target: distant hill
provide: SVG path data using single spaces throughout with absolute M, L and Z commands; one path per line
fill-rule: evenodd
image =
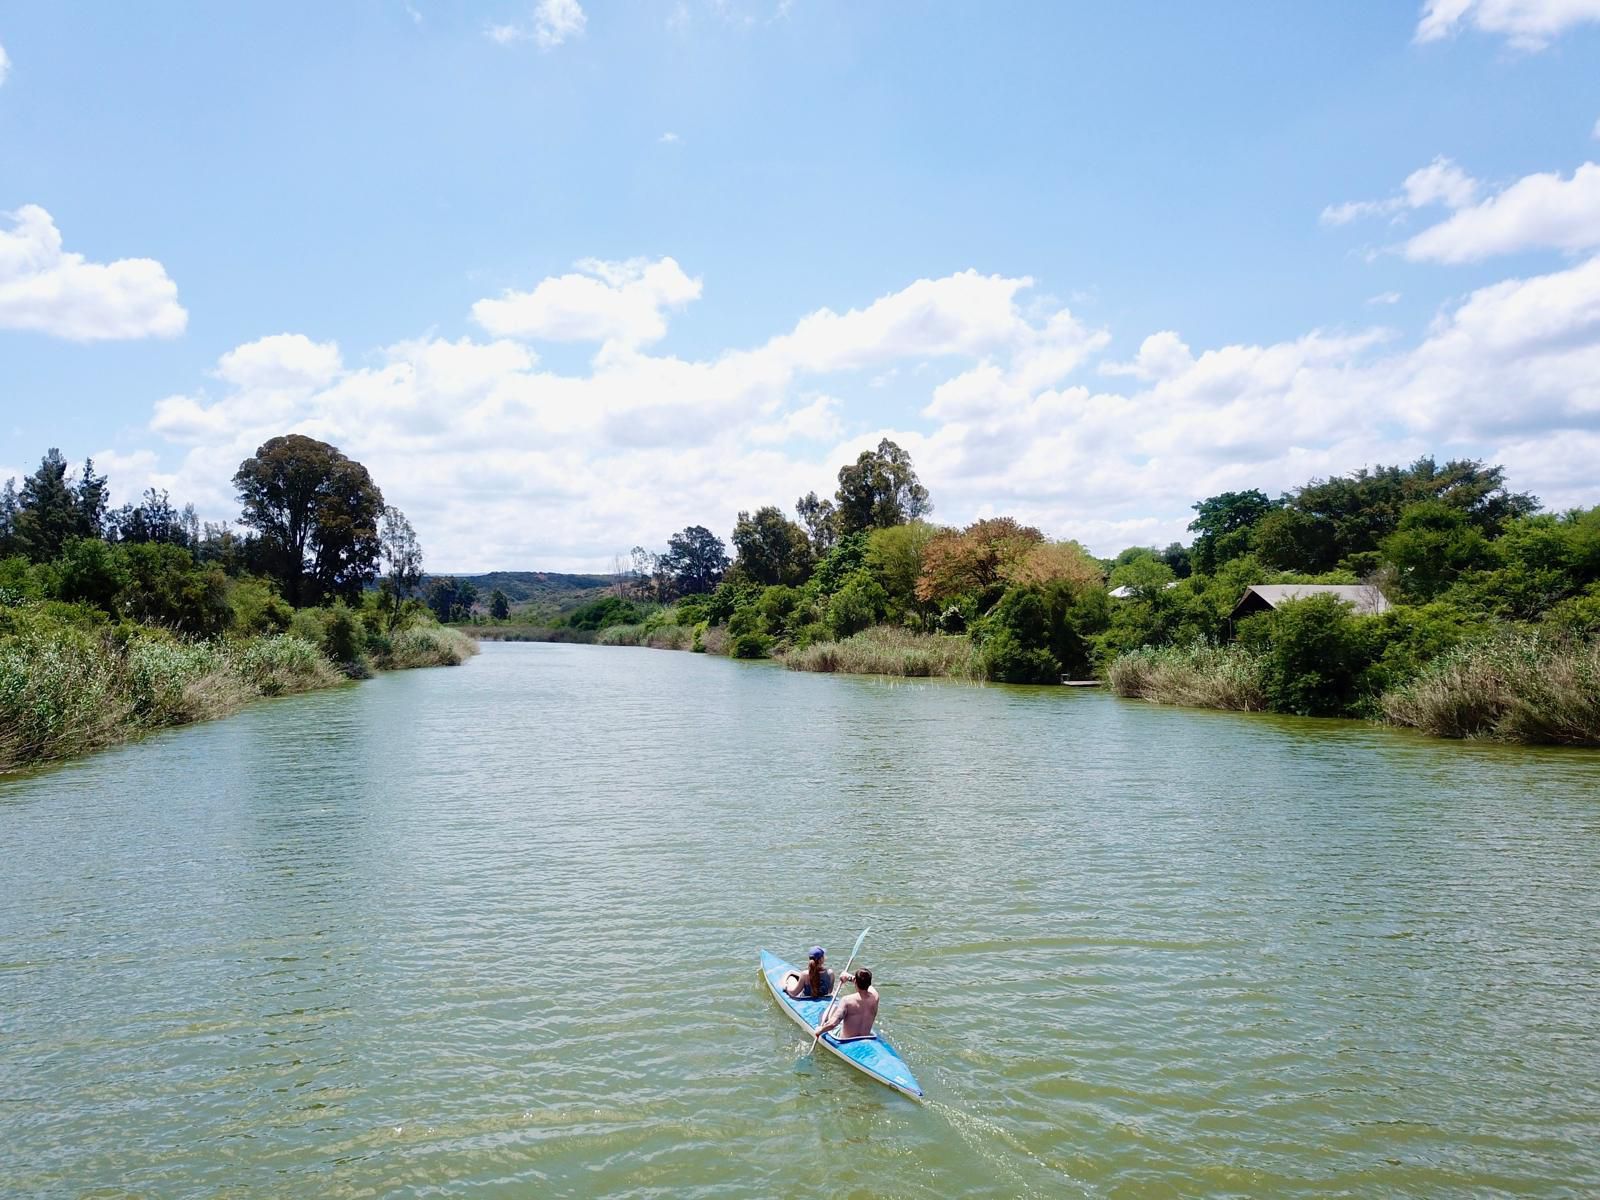
M 478 589 L 480 605 L 486 605 L 491 592 L 497 588 L 503 592 L 514 606 L 531 605 L 560 612 L 569 610 L 607 594 L 613 586 L 613 577 L 606 575 L 576 574 L 522 571 L 498 571 L 477 575 L 454 575 L 457 580 L 471 583 Z M 422 584 L 424 593 L 429 579 L 425 577 Z

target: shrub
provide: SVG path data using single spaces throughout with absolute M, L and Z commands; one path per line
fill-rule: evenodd
M 294 633 L 286 633 L 250 642 L 238 656 L 237 665 L 244 678 L 263 696 L 279 696 L 328 686 L 339 678 L 332 666 L 322 655 L 315 643 Z
M 761 632 L 752 631 L 730 635 L 729 652 L 732 657 L 743 659 L 758 659 L 767 657 L 771 646 L 771 638 Z
M 129 705 L 116 686 L 119 675 L 115 654 L 103 636 L 78 627 L 47 620 L 35 621 L 0 638 L 0 768 L 80 754 L 115 741 L 129 717 Z
M 863 571 L 852 575 L 832 597 L 827 606 L 826 625 L 836 639 L 843 639 L 874 624 L 883 617 L 887 606 L 887 595 L 881 585 Z
M 191 696 L 189 689 L 211 674 L 237 678 L 233 666 L 219 646 L 206 642 L 187 642 L 154 631 L 131 638 L 123 653 L 124 687 L 136 719 L 152 728 L 185 722 L 207 715 L 221 715 L 195 706 L 198 694 Z M 242 685 L 232 689 L 222 688 L 213 681 L 205 691 L 210 704 L 225 703 L 225 712 L 241 703 L 246 693 Z
M 388 669 L 404 669 L 435 666 L 458 665 L 479 652 L 476 641 L 460 631 L 430 623 L 419 624 L 406 627 L 391 635 L 389 654 L 379 664 Z
M 1251 628 L 1241 631 L 1241 640 L 1248 645 L 1266 640 L 1264 663 L 1268 704 L 1274 711 L 1311 716 L 1352 715 L 1366 697 L 1363 679 L 1374 660 L 1371 618 L 1356 616 L 1350 606 L 1330 595 L 1317 595 L 1284 603 L 1273 612 L 1244 623 Z

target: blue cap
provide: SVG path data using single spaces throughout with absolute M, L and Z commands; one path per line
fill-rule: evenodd
M 823 958 L 825 954 L 824 948 L 820 946 L 814 946 L 809 953 L 809 958 L 814 960 Z

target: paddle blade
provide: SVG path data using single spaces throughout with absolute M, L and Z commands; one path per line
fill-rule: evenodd
M 850 959 L 853 960 L 860 950 L 869 931 L 870 927 L 862 929 L 855 942 L 850 955 Z

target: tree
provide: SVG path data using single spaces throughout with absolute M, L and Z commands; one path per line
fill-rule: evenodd
M 77 534 L 82 537 L 100 538 L 105 533 L 108 504 L 107 476 L 95 474 L 92 458 L 86 458 L 82 472 L 74 490 L 78 515 Z
M 844 534 L 877 527 L 887 527 L 928 516 L 932 510 L 927 490 L 920 482 L 912 466 L 909 454 L 888 438 L 881 440 L 876 451 L 863 451 L 855 462 L 839 469 L 836 518 L 839 533 Z
M 667 552 L 659 564 L 678 595 L 693 595 L 708 593 L 715 589 L 729 567 L 726 545 L 704 526 L 689 526 L 669 539 Z
M 1484 565 L 1487 559 L 1489 542 L 1472 524 L 1464 511 L 1438 500 L 1427 500 L 1405 509 L 1396 531 L 1384 539 L 1380 547 L 1384 556 L 1398 570 L 1400 586 L 1409 597 L 1425 602 L 1434 598 L 1465 571 Z
M 978 520 L 962 530 L 942 530 L 929 541 L 924 549 L 922 570 L 915 587 L 918 600 L 942 606 L 951 602 L 970 600 L 981 610 L 990 606 L 1004 590 L 1007 569 L 1045 539 L 1037 528 L 1022 525 L 1010 516 Z
M 508 598 L 501 589 L 497 588 L 491 592 L 489 604 L 489 613 L 491 618 L 498 622 L 503 622 L 508 620 L 510 616 L 510 606 Z
M 403 602 L 415 591 L 421 580 L 423 563 L 422 551 L 414 529 L 402 511 L 392 505 L 383 508 L 379 529 L 380 553 L 385 566 L 386 582 L 397 602 Z
M 837 540 L 839 534 L 836 508 L 831 501 L 819 498 L 814 490 L 796 501 L 796 512 L 810 537 L 814 554 L 819 558 L 827 554 Z
M 1240 492 L 1226 492 L 1196 503 L 1193 508 L 1197 515 L 1187 528 L 1197 534 L 1191 550 L 1194 570 L 1202 574 L 1213 574 L 1220 564 L 1248 553 L 1251 548 L 1250 533 L 1254 526 L 1274 508 L 1273 503 L 1258 488 Z
M 108 530 L 116 540 L 125 543 L 144 543 L 151 542 L 189 546 L 193 545 L 186 524 L 187 509 L 184 515 L 174 508 L 166 491 L 152 487 L 147 489 L 138 505 L 126 504 L 108 519 Z
M 814 566 L 811 539 L 802 527 L 787 519 L 776 506 L 763 506 L 752 515 L 742 510 L 738 515 L 732 538 L 738 567 L 748 580 L 765 585 L 799 585 L 809 577 Z
M 259 533 L 258 550 L 264 570 L 280 582 L 286 598 L 297 607 L 321 602 L 331 595 L 353 600 L 375 573 L 381 549 L 378 522 L 384 507 L 383 496 L 365 468 L 328 444 L 296 433 L 272 438 L 241 464 L 233 480 L 243 507 L 241 522 Z
M 79 501 L 68 479 L 66 461 L 58 448 L 51 448 L 42 459 L 38 470 L 23 481 L 14 524 L 14 536 L 19 548 L 35 563 L 47 562 L 57 558 L 69 537 L 87 536 Z
M 9 557 L 18 551 L 16 532 L 16 525 L 19 512 L 19 502 L 14 478 L 8 478 L 0 489 L 0 560 Z
M 458 622 L 469 620 L 477 600 L 477 588 L 470 582 L 446 576 L 432 579 L 427 589 L 426 602 L 441 623 Z

